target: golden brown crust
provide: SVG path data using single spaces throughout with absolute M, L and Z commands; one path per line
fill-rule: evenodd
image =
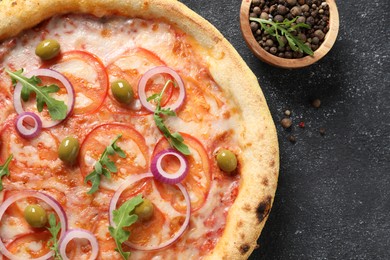
M 195 38 L 207 51 L 210 71 L 215 80 L 238 105 L 241 110 L 242 123 L 243 129 L 240 144 L 242 149 L 241 160 L 241 181 L 239 194 L 228 215 L 227 225 L 223 235 L 209 256 L 210 259 L 246 259 L 257 246 L 256 242 L 265 223 L 271 208 L 277 184 L 279 165 L 278 143 L 274 124 L 262 92 L 256 78 L 236 51 L 227 41 L 212 25 L 179 2 L 172 0 L 159 1 L 155 0 L 57 0 L 9 0 L 11 1 L 0 1 L 0 40 L 16 35 L 21 31 L 37 24 L 47 18 L 60 13 L 88 13 L 98 16 L 117 14 L 131 17 L 152 18 L 162 18 L 176 25 L 182 30 Z

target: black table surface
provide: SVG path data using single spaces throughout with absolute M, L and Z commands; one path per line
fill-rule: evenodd
M 251 259 L 390 259 L 390 72 L 390 0 L 373 0 L 337 1 L 340 18 L 340 28 L 337 40 L 330 52 L 320 61 L 306 68 L 295 70 L 277 69 L 258 60 L 247 47 L 242 37 L 239 25 L 240 1 L 181 0 L 186 5 L 212 23 L 233 45 L 256 75 L 266 98 L 277 128 L 280 150 L 280 171 L 278 187 L 272 211 L 258 242 L 260 247 L 251 254 Z M 286 109 L 292 110 L 293 127 L 289 132 L 283 129 L 279 123 Z M 321 105 L 318 109 L 311 106 L 311 99 L 321 99 Z M 290 134 L 296 137 L 295 145 L 287 140 Z M 320 135 L 319 128 L 325 128 L 325 135 Z M 299 122 L 305 122 L 305 129 L 298 126 Z

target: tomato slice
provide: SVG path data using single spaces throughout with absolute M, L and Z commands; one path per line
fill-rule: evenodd
M 189 146 L 191 153 L 187 158 L 188 160 L 189 173 L 182 182 L 182 183 L 186 188 L 190 195 L 191 201 L 191 211 L 193 212 L 201 208 L 207 198 L 211 183 L 210 160 L 206 150 L 199 140 L 192 136 L 184 133 L 181 133 L 184 139 L 184 143 Z M 157 181 L 155 181 L 155 185 L 163 198 L 171 202 L 172 206 L 179 212 L 184 213 L 186 209 L 183 196 L 179 189 L 172 185 L 167 185 Z M 161 138 L 154 149 L 153 156 L 154 156 L 159 152 L 171 146 L 165 138 Z M 176 160 L 164 165 L 167 171 L 173 171 L 179 167 L 175 164 Z M 172 167 L 172 170 L 168 169 Z
M 185 214 L 179 215 L 177 213 L 169 203 L 163 200 L 159 193 L 154 186 L 154 182 L 153 178 L 146 178 L 132 184 L 121 194 L 117 204 L 118 209 L 123 203 L 141 193 L 144 198 L 150 199 L 154 206 L 154 213 L 151 219 L 144 221 L 141 220 L 136 222 L 126 229 L 130 231 L 131 235 L 127 241 L 139 246 L 157 245 L 164 242 L 166 240 L 175 235 L 185 221 Z
M 179 110 L 177 114 L 183 121 L 188 122 L 201 122 L 209 116 L 214 116 L 214 114 L 218 114 L 219 109 L 223 104 L 221 100 L 208 89 L 208 85 L 212 83 L 203 80 L 199 81 L 194 79 L 190 77 L 185 76 L 183 79 L 185 85 L 186 91 L 186 98 L 183 105 Z
M 51 234 L 47 231 L 43 231 L 41 232 L 27 233 L 17 237 L 5 247 L 12 253 L 16 255 L 23 257 L 29 256 L 29 258 L 37 258 L 42 256 L 46 254 L 51 250 L 48 243 L 50 238 L 51 238 Z
M 138 221 L 128 228 L 132 235 L 129 237 L 129 241 L 135 244 L 143 246 L 149 244 L 153 236 L 161 232 L 163 226 L 166 220 L 165 219 L 165 215 L 157 208 L 159 207 L 154 206 L 154 213 L 151 219 L 147 221 Z
M 150 51 L 142 48 L 135 48 L 128 51 L 107 66 L 107 72 L 109 76 L 110 82 L 112 82 L 118 79 L 124 79 L 128 81 L 132 87 L 134 92 L 134 98 L 138 99 L 138 83 L 143 74 L 150 69 L 159 66 L 167 66 L 157 55 Z M 140 114 L 141 115 L 148 114 L 151 112 L 140 106 L 140 104 L 136 105 L 124 106 L 117 102 L 109 90 L 109 100 L 107 100 L 108 106 L 111 112 Z M 169 75 L 165 75 L 153 77 L 148 83 L 146 87 L 147 95 L 148 96 L 161 92 L 164 85 L 167 80 L 172 79 Z M 168 103 L 172 95 L 174 87 L 168 86 L 164 93 L 161 104 L 163 106 Z
M 105 67 L 98 57 L 88 52 L 77 50 L 63 53 L 60 57 L 50 62 L 44 64 L 43 67 L 48 67 L 57 71 L 65 75 L 73 85 L 76 95 L 76 100 L 73 114 L 80 114 L 91 113 L 97 110 L 103 103 L 108 91 L 108 76 Z
M 149 167 L 149 151 L 144 138 L 139 132 L 130 126 L 113 123 L 98 126 L 89 133 L 85 139 L 81 147 L 79 163 L 81 172 L 84 178 L 92 171 L 95 164 L 100 158 L 105 149 L 119 135 L 123 135 L 116 144 L 126 153 L 126 158 L 120 158 L 117 154 L 108 156 L 115 164 L 119 172 L 111 174 L 111 179 L 107 179 L 106 177 L 102 177 L 101 184 L 100 186 L 109 190 L 116 190 L 124 179 L 131 174 L 137 174 L 146 172 Z
M 12 174 L 6 178 L 13 182 L 19 181 L 26 182 L 35 181 L 33 182 L 45 181 L 54 174 L 60 173 L 62 169 L 62 164 L 58 156 L 58 147 L 59 143 L 58 139 L 47 130 L 43 130 L 38 137 L 32 140 L 27 140 L 21 137 L 17 132 L 13 124 L 10 123 L 6 125 L 1 133 L 0 140 L 0 161 L 5 161 L 12 153 L 14 157 L 9 166 L 9 169 L 12 169 Z

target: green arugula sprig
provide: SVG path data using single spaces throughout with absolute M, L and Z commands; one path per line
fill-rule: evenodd
M 13 72 L 12 72 L 7 69 L 5 70 L 11 77 L 14 87 L 19 81 L 23 86 L 21 94 L 23 101 L 28 101 L 31 93 L 33 92 L 36 94 L 37 108 L 38 112 L 42 112 L 44 106 L 46 103 L 48 111 L 50 115 L 53 120 L 61 120 L 65 118 L 67 113 L 67 108 L 66 104 L 62 101 L 56 100 L 48 94 L 57 92 L 61 89 L 55 84 L 43 86 L 38 86 L 41 84 L 41 80 L 35 76 L 28 78 L 22 75 L 23 69 Z
M 285 36 L 291 49 L 294 51 L 304 52 L 309 55 L 313 55 L 314 53 L 311 48 L 304 44 L 298 37 L 294 36 L 291 32 L 293 32 L 300 28 L 304 28 L 311 29 L 310 25 L 303 23 L 294 24 L 298 16 L 291 20 L 286 19 L 282 22 L 275 22 L 268 20 L 259 18 L 255 18 L 251 17 L 250 20 L 259 23 L 262 29 L 272 36 L 276 37 L 278 42 L 279 46 L 284 47 L 285 43 L 282 41 L 281 36 Z
M 115 250 L 120 253 L 123 259 L 127 260 L 130 256 L 131 252 L 124 252 L 122 248 L 122 243 L 128 240 L 130 233 L 128 230 L 124 230 L 123 227 L 128 227 L 135 223 L 138 219 L 137 215 L 133 213 L 134 209 L 143 202 L 142 195 L 137 196 L 132 198 L 133 199 L 128 200 L 120 206 L 117 210 L 113 210 L 113 220 L 116 226 L 117 227 L 110 226 L 108 227 L 110 234 L 114 239 L 117 247 Z
M 4 190 L 3 189 L 2 178 L 4 176 L 9 176 L 10 172 L 9 171 L 9 165 L 11 161 L 13 158 L 13 154 L 11 154 L 7 159 L 3 165 L 0 165 L 0 191 Z
M 156 106 L 153 117 L 156 125 L 163 134 L 167 139 L 171 146 L 173 147 L 185 155 L 191 155 L 188 146 L 183 143 L 184 139 L 178 132 L 171 133 L 165 124 L 163 119 L 160 115 L 171 116 L 176 116 L 176 113 L 169 108 L 165 109 L 161 107 L 161 103 L 162 97 L 167 87 L 172 82 L 176 88 L 176 84 L 172 80 L 168 80 L 165 84 L 162 90 L 159 94 L 155 94 L 147 98 L 148 102 L 152 100 L 156 103 Z
M 99 160 L 94 164 L 94 170 L 85 177 L 85 182 L 86 184 L 89 180 L 92 184 L 92 188 L 88 191 L 88 194 L 93 194 L 98 190 L 102 175 L 109 179 L 111 178 L 111 173 L 117 173 L 117 168 L 115 164 L 108 156 L 111 155 L 118 154 L 121 158 L 125 158 L 126 156 L 125 152 L 116 144 L 118 140 L 123 136 L 119 134 L 115 139 L 110 145 L 106 147 Z
M 55 216 L 54 213 L 51 213 L 48 218 L 49 218 L 49 223 L 50 227 L 47 227 L 52 236 L 49 241 L 49 243 L 51 243 L 50 249 L 54 252 L 54 259 L 57 260 L 62 260 L 62 258 L 59 252 L 59 246 L 58 235 L 61 229 L 61 225 L 59 221 L 58 224 Z

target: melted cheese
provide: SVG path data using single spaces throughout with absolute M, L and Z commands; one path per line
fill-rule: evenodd
M 136 47 L 146 49 L 184 76 L 204 82 L 203 86 L 209 86 L 207 91 L 203 92 L 205 110 L 197 111 L 198 107 L 191 107 L 189 116 L 194 116 L 194 120 L 179 117 L 168 117 L 163 120 L 169 129 L 188 134 L 198 139 L 207 151 L 209 158 L 213 158 L 214 144 L 220 142 L 219 137 L 230 132 L 227 145 L 237 148 L 237 142 L 241 128 L 237 114 L 232 112 L 234 107 L 211 78 L 198 78 L 208 57 L 194 56 L 199 47 L 191 45 L 192 40 L 183 35 L 179 37 L 174 27 L 168 24 L 146 21 L 113 17 L 103 23 L 96 18 L 74 15 L 53 17 L 44 25 L 45 37 L 57 39 L 60 43 L 62 52 L 73 50 L 84 50 L 98 56 L 106 66 L 113 63 L 123 70 L 136 70 L 142 74 L 151 66 L 141 58 L 126 58 L 127 53 Z M 68 135 L 76 136 L 83 141 L 91 130 L 99 124 L 114 122 L 120 122 L 134 127 L 143 137 L 148 148 L 148 156 L 152 155 L 155 145 L 163 136 L 155 125 L 152 114 L 140 115 L 131 114 L 141 110 L 141 103 L 137 98 L 127 109 L 128 113 L 112 113 L 107 107 L 116 106 L 108 96 L 99 111 L 85 115 L 72 115 L 64 124 L 53 128 L 27 143 L 21 143 L 18 136 L 11 134 L 9 149 L 0 148 L 3 153 L 13 154 L 19 170 L 10 169 L 11 175 L 18 176 L 18 180 L 11 183 L 5 180 L 6 187 L 14 189 L 24 189 L 45 190 L 50 194 L 51 189 L 62 193 L 52 195 L 62 201 L 69 220 L 69 228 L 83 228 L 91 230 L 99 240 L 101 259 L 120 259 L 119 255 L 114 249 L 114 244 L 108 231 L 107 209 L 113 193 L 123 182 L 123 178 L 102 179 L 99 191 L 93 196 L 85 194 L 91 187 L 85 184 L 80 170 L 66 166 L 57 158 L 45 157 L 41 150 L 54 155 L 57 151 L 58 141 Z M 211 177 L 210 189 L 204 206 L 192 213 L 189 227 L 177 242 L 165 249 L 151 252 L 132 250 L 134 259 L 170 259 L 174 256 L 183 259 L 199 259 L 214 247 L 203 247 L 208 243 L 215 244 L 222 232 L 226 221 L 225 215 L 232 202 L 221 203 L 225 196 L 230 197 L 237 179 Z M 34 53 L 35 47 L 41 39 L 40 35 L 33 30 L 25 32 L 27 42 L 16 38 L 16 47 L 7 50 L 8 54 L 0 63 L 0 67 L 23 68 L 27 71 L 41 67 L 41 63 Z M 170 201 L 165 200 L 153 183 L 152 189 L 148 197 L 166 217 L 160 231 L 150 236 L 149 245 L 158 245 L 171 237 L 171 219 L 184 216 L 174 208 Z M 53 67 L 61 72 L 88 81 L 92 92 L 97 87 L 98 75 L 92 67 L 79 60 L 72 60 Z M 121 148 L 126 151 L 134 167 L 148 167 L 147 163 L 152 158 L 145 158 L 141 149 L 135 141 L 119 142 Z M 2 241 L 11 240 L 18 234 L 26 232 L 24 225 L 15 224 L 9 215 L 1 219 L 0 234 Z M 85 92 L 76 94 L 76 107 L 85 107 L 95 102 L 93 96 Z M 1 125 L 14 114 L 10 101 L 4 101 L 0 110 L 8 112 L 0 114 Z M 91 152 L 87 152 L 82 159 L 88 167 L 93 167 L 97 159 Z M 206 178 L 194 177 L 200 188 L 208 189 Z M 202 158 L 194 149 L 190 148 L 195 163 L 202 164 Z M 112 139 L 105 135 L 99 135 L 96 140 L 107 145 Z M 198 202 L 197 193 L 189 189 L 190 198 L 194 202 Z M 40 249 L 41 243 L 29 243 L 29 249 Z M 124 168 L 120 168 L 119 173 L 124 176 L 131 174 Z M 10 90 L 0 85 L 0 90 L 11 96 Z M 66 95 L 53 94 L 53 97 L 66 100 Z M 8 80 L 5 75 L 0 75 L 0 82 Z M 34 100 L 24 107 L 34 107 Z M 118 76 L 109 75 L 110 82 Z M 0 44 L 0 51 L 6 47 Z M 180 206 L 185 206 L 181 201 Z

